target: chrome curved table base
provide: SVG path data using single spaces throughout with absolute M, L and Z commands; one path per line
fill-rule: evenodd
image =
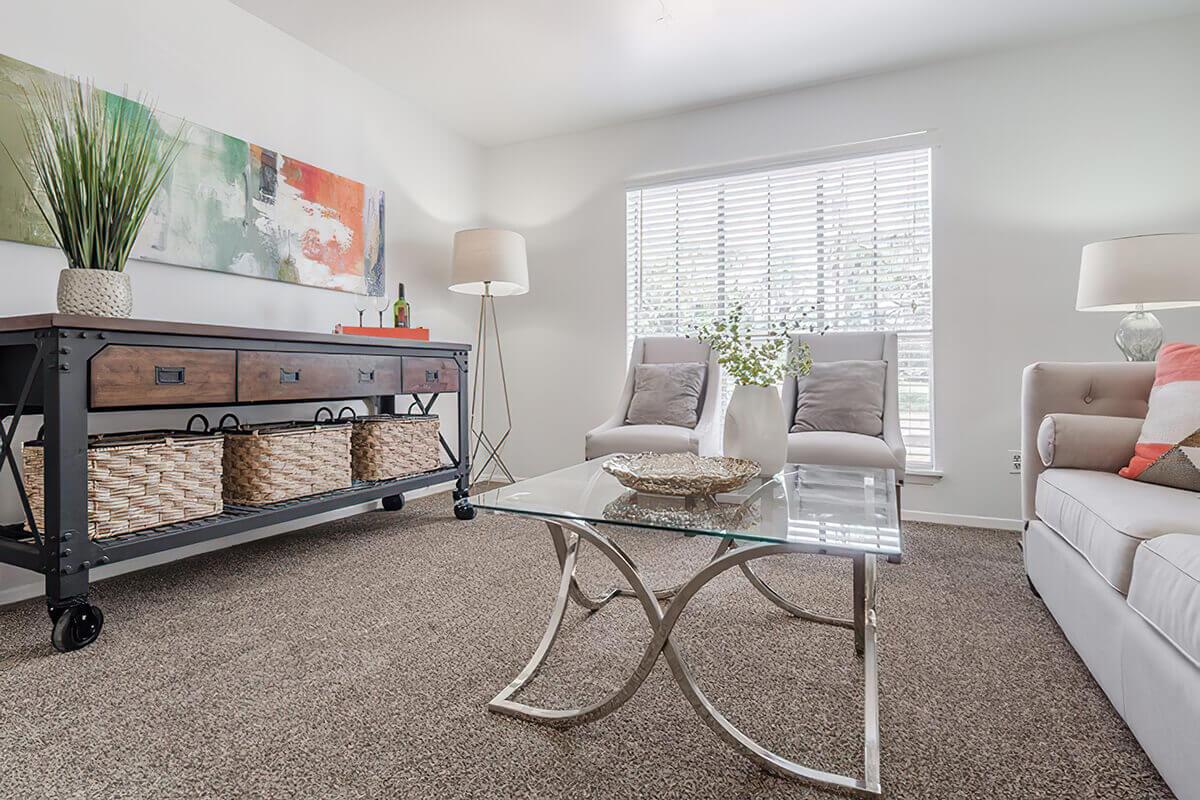
M 858 796 L 877 797 L 881 796 L 875 601 L 876 556 L 869 554 L 853 555 L 854 620 L 831 617 L 802 609 L 781 596 L 754 572 L 750 562 L 766 556 L 814 552 L 812 545 L 773 543 L 736 545 L 731 539 L 722 539 L 712 559 L 688 580 L 678 586 L 656 592 L 646 585 L 632 559 L 615 543 L 586 523 L 564 519 L 547 522 L 561 569 L 559 588 L 545 633 L 527 664 L 512 682 L 487 705 L 491 711 L 539 723 L 567 727 L 595 721 L 618 709 L 635 694 L 662 653 L 675 679 L 697 714 L 722 740 L 767 771 Z M 692 597 L 713 578 L 737 566 L 753 586 L 770 601 L 798 619 L 852 629 L 855 633 L 855 648 L 864 665 L 864 774 L 860 779 L 803 766 L 759 745 L 720 713 L 695 682 L 670 634 Z M 653 634 L 632 674 L 620 687 L 593 704 L 573 709 L 546 709 L 517 701 L 512 698 L 532 682 L 552 649 L 571 600 L 593 613 L 622 595 L 639 599 Z M 588 596 L 574 578 L 581 543 L 589 542 L 617 568 L 629 586 L 609 589 L 600 598 Z

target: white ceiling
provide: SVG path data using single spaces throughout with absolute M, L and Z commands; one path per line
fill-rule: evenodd
M 427 109 L 449 126 L 487 146 L 598 126 L 734 98 L 1076 34 L 1140 21 L 1200 12 L 1200 0 L 752 0 L 296 0 L 233 0 L 236 4 Z

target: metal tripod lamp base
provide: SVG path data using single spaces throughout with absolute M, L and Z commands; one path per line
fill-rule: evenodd
M 502 458 L 502 451 L 512 431 L 512 418 L 500 337 L 493 296 L 486 281 L 481 297 L 476 347 L 476 367 L 472 383 L 472 392 L 470 426 L 474 444 L 471 457 L 472 471 L 471 482 L 472 486 L 482 481 L 494 481 L 499 473 L 510 483 L 514 481 L 513 475 Z M 502 432 L 488 432 L 486 421 L 488 393 L 487 375 L 489 354 L 493 349 L 498 368 L 504 411 L 505 426 Z

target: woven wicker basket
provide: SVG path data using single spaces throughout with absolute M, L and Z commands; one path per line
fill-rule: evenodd
M 264 505 L 324 492 L 351 487 L 350 449 L 351 427 L 350 423 L 280 423 L 263 425 L 241 425 L 231 429 L 223 429 L 225 436 L 223 467 L 224 498 L 227 503 L 243 505 Z
M 370 481 L 388 480 L 438 469 L 441 465 L 439 450 L 439 422 L 437 416 L 401 415 L 379 415 L 354 419 L 351 446 L 353 478 L 357 480 Z
M 223 510 L 221 483 L 222 434 L 199 434 L 184 432 L 157 431 L 126 435 L 89 437 L 88 456 L 88 534 L 91 539 L 98 540 L 149 528 L 220 514 Z M 44 476 L 45 454 L 42 440 L 25 443 L 22 456 L 25 482 L 35 520 L 40 528 L 44 528 L 45 497 Z

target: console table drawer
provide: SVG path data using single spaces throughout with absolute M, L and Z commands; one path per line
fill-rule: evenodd
M 94 356 L 90 363 L 90 404 L 93 408 L 166 405 L 193 405 L 231 403 L 235 401 L 236 373 L 235 351 L 148 346 L 110 345 Z
M 457 362 L 451 358 L 404 357 L 402 392 L 407 393 L 457 392 L 459 388 L 459 370 Z
M 237 398 L 241 402 L 254 402 L 363 397 L 401 393 L 400 357 L 385 357 L 262 351 L 238 352 Z

